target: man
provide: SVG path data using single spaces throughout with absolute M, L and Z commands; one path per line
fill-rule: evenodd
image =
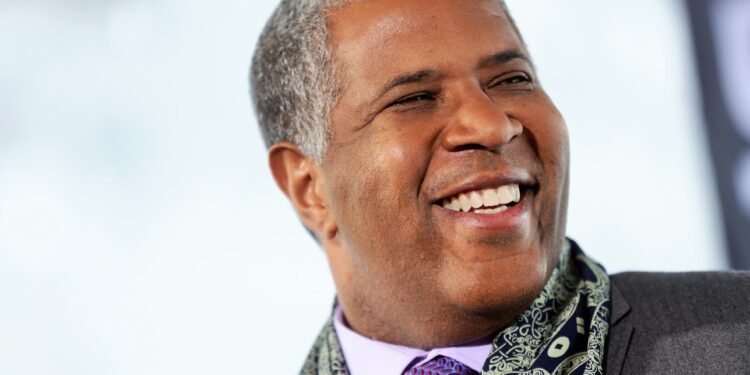
M 495 0 L 308 0 L 282 2 L 263 32 L 254 57 L 251 75 L 254 104 L 269 151 L 270 166 L 277 184 L 288 197 L 303 222 L 325 249 L 338 293 L 337 304 L 302 369 L 302 374 L 533 374 L 670 373 L 741 373 L 749 368 L 750 314 L 745 306 L 750 288 L 748 274 L 629 274 L 610 276 L 565 236 L 568 187 L 568 138 L 564 120 L 540 85 L 530 56 L 504 4 Z

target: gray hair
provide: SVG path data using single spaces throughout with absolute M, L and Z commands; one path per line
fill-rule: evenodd
M 298 145 L 305 154 L 320 162 L 329 138 L 328 115 L 338 99 L 339 89 L 335 75 L 335 69 L 327 44 L 328 36 L 327 13 L 330 8 L 343 4 L 346 0 L 282 0 L 267 23 L 259 39 L 252 61 L 250 81 L 253 101 L 259 124 L 267 147 L 282 141 L 288 141 Z
M 329 114 L 339 99 L 342 84 L 338 78 L 336 68 L 327 44 L 329 33 L 327 15 L 332 8 L 344 5 L 353 0 L 282 0 L 267 23 L 259 39 L 252 61 L 250 80 L 252 97 L 259 124 L 267 147 L 282 141 L 288 141 L 299 146 L 303 152 L 317 162 L 321 161 L 330 137 Z M 498 1 L 522 43 L 524 42 L 503 0 Z

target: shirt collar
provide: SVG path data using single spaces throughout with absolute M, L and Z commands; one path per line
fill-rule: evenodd
M 438 356 L 446 356 L 461 362 L 475 371 L 480 373 L 484 364 L 492 349 L 491 338 L 463 345 L 425 350 L 381 342 L 361 335 L 347 327 L 341 306 L 337 306 L 334 312 L 333 323 L 349 370 L 352 375 L 400 375 L 405 371 L 413 367 L 429 361 Z

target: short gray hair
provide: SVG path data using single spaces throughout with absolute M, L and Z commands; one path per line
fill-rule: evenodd
M 267 23 L 259 39 L 252 61 L 250 81 L 253 101 L 259 124 L 267 147 L 282 141 L 288 141 L 298 145 L 305 154 L 320 162 L 329 138 L 328 115 L 338 99 L 340 90 L 335 75 L 335 69 L 327 44 L 328 37 L 327 12 L 331 8 L 342 4 L 348 0 L 282 0 Z
M 282 0 L 267 23 L 260 37 L 253 57 L 250 75 L 251 93 L 259 124 L 267 147 L 282 141 L 288 141 L 299 146 L 303 152 L 317 162 L 321 161 L 330 137 L 329 115 L 339 98 L 342 84 L 337 76 L 336 66 L 327 45 L 329 34 L 327 15 L 332 8 L 347 4 L 353 0 Z M 503 0 L 498 1 L 523 44 L 521 36 Z

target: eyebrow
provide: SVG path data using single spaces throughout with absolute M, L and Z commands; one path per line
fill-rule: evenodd
M 388 81 L 383 87 L 378 94 L 377 97 L 382 97 L 386 93 L 392 89 L 398 86 L 416 83 L 424 82 L 434 78 L 438 76 L 439 72 L 435 70 L 424 69 L 419 71 L 402 74 L 395 77 Z
M 396 87 L 409 84 L 420 83 L 433 79 L 441 74 L 438 70 L 427 69 L 420 70 L 399 75 L 393 78 L 386 83 L 379 92 L 376 98 L 380 98 L 386 93 Z M 518 59 L 525 61 L 534 66 L 526 54 L 516 49 L 512 49 L 499 52 L 481 59 L 477 65 L 478 69 L 501 65 L 509 62 L 513 60 Z
M 478 65 L 478 68 L 485 68 L 505 64 L 513 60 L 519 59 L 524 61 L 533 66 L 531 61 L 526 54 L 519 50 L 515 49 L 505 50 L 481 59 Z

